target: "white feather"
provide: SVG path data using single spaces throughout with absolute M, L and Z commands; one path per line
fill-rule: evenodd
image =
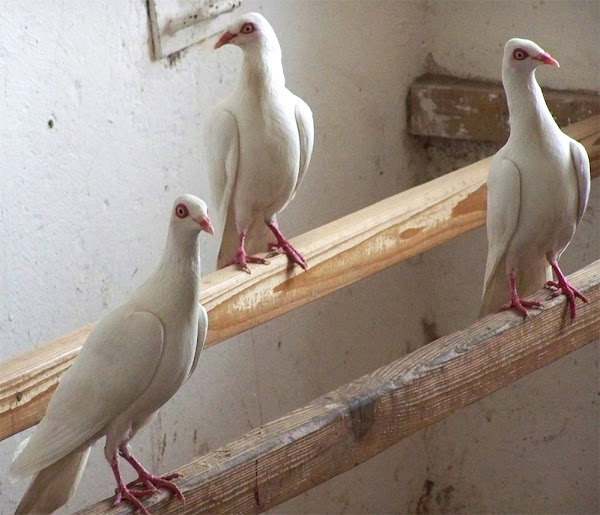
M 506 144 L 492 160 L 488 182 L 488 210 L 487 215 L 488 251 L 481 314 L 493 313 L 511 298 L 507 274 L 514 270 L 517 278 L 517 291 L 522 298 L 543 287 L 551 275 L 548 265 L 548 259 L 558 259 L 571 240 L 585 209 L 589 192 L 589 161 L 582 146 L 563 133 L 552 118 L 534 74 L 536 66 L 542 63 L 533 57 L 548 55 L 532 41 L 513 39 L 506 43 L 502 72 L 510 113 L 510 136 Z M 532 57 L 522 60 L 513 59 L 517 49 L 523 49 Z
M 234 255 L 239 243 L 239 233 L 247 231 L 247 251 L 251 254 L 256 251 L 265 250 L 269 235 L 264 223 L 276 222 L 276 214 L 281 212 L 293 198 L 308 169 L 314 143 L 314 126 L 311 110 L 305 102 L 290 92 L 285 86 L 280 47 L 275 33 L 265 18 L 256 13 L 250 13 L 235 22 L 229 30 L 239 33 L 231 42 L 239 45 L 245 51 L 240 82 L 235 92 L 216 108 L 207 125 L 207 145 L 208 167 L 215 201 L 219 207 L 219 221 L 221 240 L 218 267 Z M 246 41 L 239 27 L 251 21 L 257 28 L 253 38 Z
M 56 509 L 71 496 L 82 473 L 91 444 L 106 435 L 105 456 L 112 463 L 120 448 L 142 429 L 160 407 L 171 398 L 195 368 L 206 337 L 207 315 L 199 300 L 200 261 L 198 244 L 199 220 L 208 220 L 206 204 L 190 194 L 177 198 L 174 207 L 185 202 L 190 214 L 182 219 L 172 214 L 168 238 L 162 260 L 157 269 L 130 297 L 127 302 L 97 323 L 71 368 L 65 374 L 51 399 L 44 417 L 30 438 L 19 446 L 9 472 L 17 478 L 37 474 L 22 502 L 23 514 L 31 509 L 46 513 Z

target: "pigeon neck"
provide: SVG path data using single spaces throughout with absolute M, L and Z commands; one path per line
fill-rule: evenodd
M 162 259 L 158 269 L 163 277 L 168 277 L 169 281 L 186 283 L 196 281 L 200 274 L 200 266 L 199 243 L 198 233 L 193 235 L 184 233 L 185 230 L 176 230 L 171 226 Z
M 541 129 L 556 125 L 547 106 L 541 89 L 535 77 L 535 69 L 527 74 L 517 73 L 513 70 L 509 70 L 503 73 L 503 82 L 506 93 L 509 111 L 509 118 L 511 133 L 514 131 L 531 133 L 532 127 Z
M 278 45 L 264 48 L 259 51 L 248 50 L 244 55 L 241 77 L 241 84 L 242 88 L 258 89 L 265 89 L 281 87 L 285 87 L 285 79 L 281 59 L 281 51 Z

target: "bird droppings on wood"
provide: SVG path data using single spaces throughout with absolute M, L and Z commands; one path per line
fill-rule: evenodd
M 20 402 L 22 398 L 22 392 L 18 391 L 15 396 L 16 396 L 17 402 Z

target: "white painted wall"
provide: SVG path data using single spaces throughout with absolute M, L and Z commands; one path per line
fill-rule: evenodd
M 183 191 L 208 197 L 208 182 L 201 168 L 200 128 L 211 107 L 233 89 L 241 59 L 236 48 L 213 52 L 205 45 L 191 48 L 173 65 L 151 61 L 145 2 L 28 1 L 5 0 L 0 18 L 0 103 L 4 121 L 1 125 L 0 243 L 0 359 L 5 359 L 100 317 L 122 300 L 152 270 L 162 250 L 170 202 Z M 498 78 L 502 43 L 510 36 L 531 36 L 559 60 L 563 68 L 538 74 L 543 83 L 558 87 L 598 89 L 599 17 L 596 2 L 460 2 L 372 0 L 245 0 L 243 10 L 260 10 L 270 19 L 281 40 L 288 87 L 312 105 L 316 126 L 314 158 L 303 188 L 281 218 L 282 227 L 293 236 L 414 185 L 423 176 L 439 174 L 489 148 L 434 142 L 437 153 L 406 134 L 405 97 L 411 81 L 426 69 L 426 54 L 453 73 Z M 485 257 L 485 234 L 480 230 L 205 351 L 195 375 L 133 446 L 141 459 L 158 472 L 165 472 L 423 344 L 423 322 L 435 322 L 441 335 L 468 324 L 476 311 Z M 590 346 L 399 444 L 369 462 L 274 510 L 278 512 L 415 512 L 426 478 L 435 482 L 432 511 L 536 511 L 590 511 L 598 507 L 597 421 L 598 348 Z M 112 492 L 113 480 L 97 444 L 76 497 L 64 511 L 69 513 Z M 598 193 L 565 260 L 569 271 L 598 258 Z M 13 512 L 26 485 L 8 483 L 5 472 L 13 450 L 27 432 L 0 443 L 0 515 Z M 204 238 L 202 250 L 205 265 L 214 259 L 216 243 Z M 562 470 L 567 456 L 577 457 L 566 476 L 548 470 Z

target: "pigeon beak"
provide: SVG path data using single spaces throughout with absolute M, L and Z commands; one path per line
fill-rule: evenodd
M 200 225 L 200 226 L 204 231 L 212 235 L 214 235 L 214 229 L 209 218 L 207 217 L 199 217 L 194 220 Z
M 215 49 L 222 47 L 222 46 L 231 42 L 231 40 L 237 37 L 237 34 L 234 34 L 228 31 L 221 36 L 221 37 L 215 45 Z
M 547 53 L 541 53 L 536 56 L 532 58 L 541 62 L 541 63 L 550 65 L 556 67 L 560 67 L 559 63 Z

